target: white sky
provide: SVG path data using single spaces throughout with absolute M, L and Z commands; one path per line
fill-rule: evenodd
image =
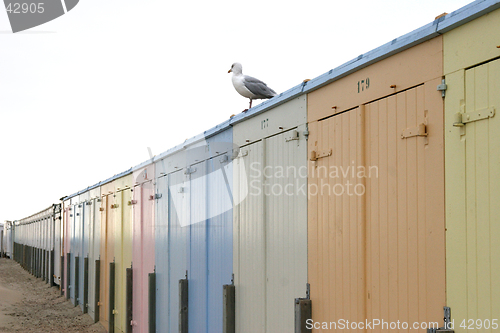
M 249 106 L 248 100 L 240 96 L 232 86 L 228 70 L 233 62 L 242 62 L 244 73 L 261 79 L 277 92 L 282 92 L 308 79 L 314 78 L 393 39 L 433 21 L 436 16 L 444 12 L 450 13 L 471 1 L 465 0 L 318 1 L 273 1 L 269 0 L 235 1 L 82 0 L 74 9 L 58 19 L 22 33 L 12 34 L 6 12 L 0 7 L 0 172 L 5 176 L 0 193 L 0 221 L 20 219 L 42 210 L 62 198 L 149 159 L 147 147 L 158 154 L 224 121 Z

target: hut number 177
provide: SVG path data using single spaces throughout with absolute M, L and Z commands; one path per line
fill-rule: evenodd
M 370 84 L 369 78 L 367 78 L 364 80 L 358 81 L 358 93 L 359 93 L 369 88 Z

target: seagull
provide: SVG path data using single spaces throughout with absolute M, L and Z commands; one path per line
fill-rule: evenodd
M 242 65 L 239 63 L 233 63 L 228 73 L 233 73 L 232 80 L 233 85 L 237 92 L 241 95 L 245 97 L 250 99 L 250 103 L 249 108 L 253 107 L 252 106 L 252 100 L 257 99 L 268 99 L 273 97 L 277 95 L 275 91 L 270 88 L 263 82 L 253 77 L 242 74 Z M 245 109 L 243 112 L 247 111 L 249 109 Z

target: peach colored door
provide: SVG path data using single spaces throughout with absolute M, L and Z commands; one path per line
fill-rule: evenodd
M 391 322 L 408 322 L 410 327 L 415 322 L 438 322 L 441 326 L 445 301 L 444 190 L 444 179 L 442 99 L 435 87 L 441 82 L 437 79 L 424 84 L 310 124 L 309 151 L 313 161 L 309 165 L 309 275 L 314 321 L 327 322 L 345 320 L 360 322 L 376 320 Z M 376 332 L 387 331 L 378 326 L 365 331 Z

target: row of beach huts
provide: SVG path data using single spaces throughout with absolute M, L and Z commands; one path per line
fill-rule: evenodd
M 453 322 L 455 332 L 495 332 L 500 318 L 500 115 L 496 114 L 500 106 L 500 0 L 478 0 L 311 80 L 307 80 L 289 90 L 141 164 L 69 196 L 37 214 L 5 224 L 2 233 L 2 252 L 48 283 L 59 288 L 62 295 L 111 332 L 276 333 L 337 331 L 323 324 L 346 320 L 357 323 L 379 320 L 413 323 Z M 385 332 L 384 326 L 356 328 L 357 332 Z

